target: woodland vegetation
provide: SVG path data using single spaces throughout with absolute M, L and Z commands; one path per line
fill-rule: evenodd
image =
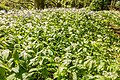
M 120 80 L 120 0 L 0 0 L 0 80 Z

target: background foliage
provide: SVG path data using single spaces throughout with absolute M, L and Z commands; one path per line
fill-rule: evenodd
M 115 8 L 115 7 L 119 9 L 119 4 L 118 6 L 119 0 L 1 0 L 0 3 L 0 9 L 6 9 L 6 10 L 15 8 L 19 9 L 23 8 L 30 9 L 34 8 L 39 9 L 41 9 L 55 7 L 74 7 L 79 8 L 91 6 L 89 7 L 91 10 L 95 10 L 110 9 Z

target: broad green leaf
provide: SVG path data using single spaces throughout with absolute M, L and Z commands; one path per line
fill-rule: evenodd
M 100 65 L 97 67 L 98 73 L 103 67 L 104 69 L 105 63 L 101 61 L 100 61 Z
M 13 67 L 12 70 L 13 71 L 16 73 L 19 73 L 19 66 L 15 66 L 17 67 Z
M 0 67 L 9 71 L 10 73 L 11 71 L 8 66 L 6 66 L 0 59 Z
M 9 75 L 6 80 L 12 80 L 16 79 L 15 75 L 17 74 L 14 73 L 10 75 Z
M 74 71 L 72 74 L 73 74 L 73 80 L 77 80 L 77 75 Z
M 9 51 L 10 53 L 9 49 L 5 49 L 7 50 L 3 50 L 3 52 L 1 53 L 4 60 L 8 60 L 7 59 L 9 56 Z
M 4 69 L 0 67 L 0 79 L 4 79 L 6 77 L 5 74 L 5 69 Z
M 19 60 L 19 54 L 16 48 L 15 48 L 13 52 L 13 56 L 14 60 Z
M 38 72 L 40 70 L 37 68 L 33 68 L 28 71 L 30 72 Z

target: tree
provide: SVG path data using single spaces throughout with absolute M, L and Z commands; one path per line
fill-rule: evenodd
M 115 4 L 117 0 L 92 0 L 92 1 L 89 7 L 90 10 L 103 10 L 108 9 L 109 6 L 107 6 L 111 4 L 112 6 L 112 8 Z
M 34 0 L 34 3 L 35 9 L 44 9 L 45 5 L 45 0 Z
M 92 0 L 84 0 L 84 7 L 85 7 L 89 6 Z

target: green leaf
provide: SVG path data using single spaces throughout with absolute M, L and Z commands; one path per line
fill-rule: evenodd
M 73 74 L 73 80 L 77 80 L 77 76 L 76 72 L 71 73 Z
M 8 66 L 6 66 L 0 59 L 0 67 L 5 69 L 9 71 L 10 73 L 11 71 Z
M 16 48 L 15 48 L 13 52 L 13 56 L 14 60 L 19 60 L 19 54 Z
M 32 76 L 34 73 L 35 72 L 30 72 L 32 73 L 28 73 L 25 78 L 27 79 L 27 78 Z
M 6 80 L 15 80 L 16 79 L 15 74 L 14 72 L 13 74 L 9 75 Z
M 7 59 L 9 55 L 9 51 L 10 53 L 9 49 L 5 49 L 7 50 L 3 50 L 2 55 L 3 60 L 7 60 Z
M 45 80 L 52 80 L 54 79 L 48 78 Z
M 98 72 L 105 66 L 105 63 L 101 61 L 100 60 L 100 64 L 97 68 Z
M 17 67 L 12 68 L 12 71 L 16 72 L 14 73 L 19 73 L 19 66 L 15 66 Z
M 30 72 L 35 72 L 39 71 L 38 68 L 33 68 L 28 71 Z
M 0 67 L 0 80 L 4 79 L 5 77 L 5 69 L 4 69 Z
M 53 53 L 49 48 L 48 52 L 52 57 Z

